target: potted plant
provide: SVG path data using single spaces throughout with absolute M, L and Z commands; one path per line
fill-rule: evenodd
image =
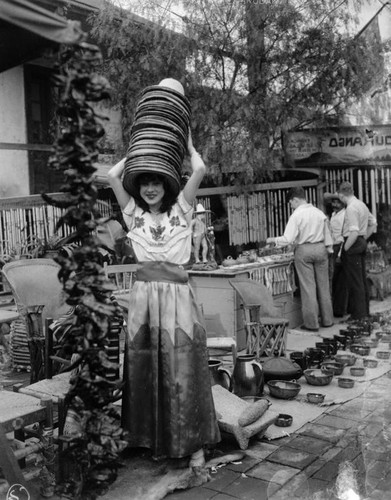
M 36 258 L 51 258 L 53 259 L 58 256 L 61 251 L 65 248 L 70 246 L 68 243 L 69 237 L 63 237 L 54 234 L 42 240 L 41 241 L 36 250 Z

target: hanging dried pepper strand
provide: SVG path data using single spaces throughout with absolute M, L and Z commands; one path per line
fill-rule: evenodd
M 49 161 L 50 167 L 63 171 L 65 179 L 61 191 L 67 194 L 64 200 L 58 201 L 47 195 L 42 196 L 48 203 L 66 209 L 57 226 L 69 225 L 73 232 L 73 240 L 81 243 L 70 256 L 59 256 L 57 260 L 61 266 L 59 277 L 67 294 L 67 303 L 76 307 L 72 327 L 68 332 L 66 341 L 79 355 L 77 375 L 71 378 L 71 388 L 66 398 L 69 415 L 73 415 L 78 425 L 70 435 L 62 438 L 67 443 L 62 458 L 68 465 L 67 475 L 57 489 L 63 498 L 82 499 L 94 499 L 106 491 L 116 478 L 120 465 L 119 454 L 127 446 L 126 435 L 120 425 L 120 412 L 112 402 L 120 384 L 106 379 L 107 370 L 116 366 L 108 360 L 105 349 L 111 321 L 118 312 L 110 298 L 112 287 L 107 281 L 99 261 L 98 245 L 93 231 L 101 220 L 96 208 L 97 190 L 93 178 L 95 170 L 93 162 L 97 161 L 98 152 L 97 143 L 105 132 L 90 103 L 110 97 L 108 82 L 96 72 L 101 62 L 101 53 L 97 47 L 86 44 L 75 46 L 65 46 L 61 49 L 54 82 L 59 89 L 59 99 L 58 112 L 63 123 L 61 132 L 56 142 L 54 153 Z

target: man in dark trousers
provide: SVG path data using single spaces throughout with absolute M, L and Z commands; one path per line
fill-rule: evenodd
M 331 204 L 333 210 L 330 219 L 330 229 L 333 242 L 333 253 L 330 259 L 330 273 L 333 311 L 335 317 L 342 317 L 346 315 L 348 306 L 348 296 L 345 272 L 341 262 L 342 249 L 344 242 L 342 232 L 345 214 L 345 204 L 339 198 L 338 194 L 328 193 L 324 193 L 324 201 Z
M 347 182 L 342 182 L 337 191 L 341 201 L 346 204 L 346 208 L 342 234 L 344 238 L 344 242 L 342 254 L 342 264 L 345 271 L 349 297 L 349 307 L 351 314 L 351 319 L 361 319 L 369 316 L 369 292 L 367 283 L 366 266 L 366 259 L 367 239 L 377 230 L 377 223 L 375 218 L 370 212 L 367 206 L 354 195 L 353 187 L 351 183 Z

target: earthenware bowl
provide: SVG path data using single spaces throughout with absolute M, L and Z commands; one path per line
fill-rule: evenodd
M 334 375 L 341 375 L 344 369 L 345 364 L 338 362 L 335 361 L 331 362 L 323 362 L 321 366 L 321 370 L 324 371 L 324 370 L 333 372 Z
M 391 354 L 389 351 L 379 351 L 376 353 L 376 357 L 379 359 L 381 359 L 385 360 L 390 358 L 390 354 Z
M 330 384 L 333 377 L 333 372 L 325 370 L 317 369 L 308 369 L 304 371 L 304 375 L 308 384 L 310 385 L 323 386 Z
M 352 366 L 354 365 L 356 361 L 356 357 L 352 354 L 337 354 L 335 357 L 335 361 L 345 364 L 347 366 Z
M 351 367 L 350 370 L 350 374 L 353 376 L 364 376 L 365 374 L 365 368 L 363 367 Z
M 346 350 L 347 343 L 348 339 L 348 337 L 341 335 L 334 335 L 334 338 L 339 344 L 340 349 Z
M 281 427 L 289 427 L 292 423 L 293 419 L 291 415 L 285 414 L 279 414 L 275 422 L 275 425 Z
M 315 345 L 315 347 L 322 350 L 325 354 L 325 356 L 331 355 L 333 350 L 333 346 L 332 345 L 325 342 L 316 342 Z
M 365 367 L 372 368 L 376 368 L 378 365 L 378 361 L 373 359 L 370 359 L 366 358 L 368 359 L 363 359 L 363 363 Z
M 340 335 L 347 337 L 351 339 L 353 339 L 360 336 L 356 331 L 352 330 L 340 330 Z
M 338 378 L 338 386 L 342 388 L 351 388 L 353 387 L 355 382 L 353 379 L 345 378 Z
M 380 339 L 380 342 L 385 343 L 391 342 L 391 334 L 383 332 L 383 333 Z
M 325 395 L 320 393 L 307 393 L 307 398 L 308 402 L 315 404 L 318 404 L 323 402 L 325 398 Z
M 291 353 L 290 353 L 289 357 L 291 360 L 292 361 L 298 364 L 302 370 L 303 371 L 307 368 L 306 359 L 304 352 L 299 351 L 295 351 Z
M 271 395 L 277 398 L 282 399 L 291 399 L 297 396 L 301 389 L 301 385 L 299 383 L 281 380 L 270 380 L 267 384 Z
M 304 353 L 306 360 L 306 364 L 308 368 L 320 368 L 321 363 L 323 362 L 325 357 L 325 353 L 326 352 L 321 349 L 315 348 L 306 348 L 304 352 Z
M 371 348 L 375 348 L 377 347 L 379 342 L 378 339 L 366 339 L 361 341 L 362 344 Z
M 362 356 L 366 356 L 369 355 L 370 351 L 370 347 L 366 345 L 362 344 L 355 343 L 350 346 L 350 351 L 354 353 Z
M 332 338 L 324 338 L 322 341 L 330 346 L 330 355 L 335 355 L 337 352 L 340 344 L 336 339 Z

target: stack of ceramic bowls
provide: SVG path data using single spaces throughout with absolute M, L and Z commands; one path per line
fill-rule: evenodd
M 142 93 L 138 102 L 134 122 L 132 126 L 130 143 L 125 164 L 123 183 L 126 190 L 132 195 L 136 194 L 135 180 L 138 175 L 146 173 L 153 173 L 163 175 L 169 183 L 171 189 L 175 194 L 179 194 L 183 160 L 187 150 L 190 116 L 190 105 L 188 100 L 180 90 L 181 86 L 177 81 L 171 79 L 162 81 L 159 85 L 147 87 Z

